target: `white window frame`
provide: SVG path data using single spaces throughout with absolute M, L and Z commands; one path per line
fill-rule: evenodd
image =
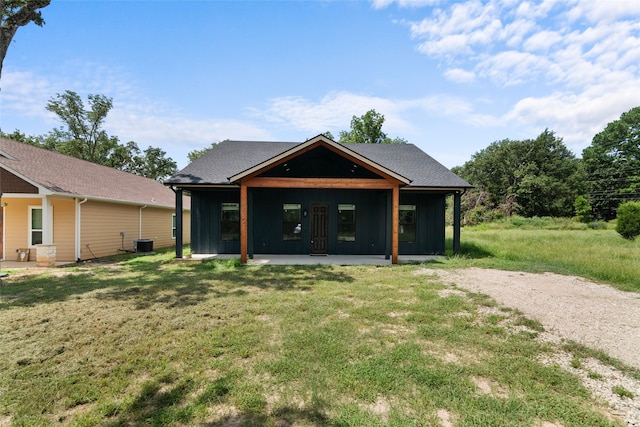
M 172 232 L 172 239 L 174 239 L 175 241 L 177 234 L 177 216 L 174 212 L 174 214 L 172 214 L 172 229 L 171 234 Z
M 44 229 L 45 219 L 43 215 L 43 209 L 41 205 L 29 205 L 28 208 L 28 247 L 35 247 L 32 237 L 33 235 L 33 231 L 41 231 L 41 239 L 44 243 Z M 44 228 L 38 229 L 32 229 L 32 218 L 33 210 L 37 209 L 41 211 L 42 221 L 42 227 Z

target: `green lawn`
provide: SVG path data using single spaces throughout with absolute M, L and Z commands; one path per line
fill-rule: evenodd
M 116 426 L 147 425 L 400 426 L 439 425 L 448 420 L 457 426 L 536 426 L 548 422 L 564 426 L 598 426 L 621 425 L 606 415 L 604 406 L 592 398 L 577 378 L 557 367 L 540 364 L 537 357 L 558 349 L 534 340 L 541 326 L 494 304 L 489 298 L 446 287 L 420 265 L 332 267 L 240 266 L 236 262 L 174 263 L 171 252 L 152 256 L 127 258 L 114 263 L 57 270 L 39 276 L 11 277 L 0 291 L 0 425 L 39 425 Z M 482 248 L 487 235 L 464 232 L 463 241 L 479 250 L 493 251 L 492 247 Z M 463 257 L 443 261 L 449 266 L 483 262 L 479 258 Z

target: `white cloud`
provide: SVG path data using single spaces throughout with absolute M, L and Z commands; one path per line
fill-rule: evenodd
M 43 77 L 34 75 L 32 72 L 16 71 L 4 71 L 1 82 L 2 90 L 0 93 L 0 102 L 2 102 L 2 111 L 14 110 L 19 115 L 52 123 L 54 115 L 46 110 L 45 107 L 49 99 L 56 91 L 51 82 L 47 79 Z M 9 123 L 3 120 L 3 131 L 13 131 L 14 129 L 4 129 Z M 19 130 L 28 133 L 24 128 Z
M 423 40 L 419 46 L 420 51 L 427 54 L 437 56 L 462 55 L 470 54 L 474 45 L 487 45 L 497 38 L 503 32 L 503 27 L 493 4 L 483 4 L 477 0 L 463 3 L 454 3 L 450 10 L 436 9 L 431 16 L 419 22 L 411 23 L 410 28 L 412 37 Z
M 409 116 L 416 115 L 424 117 L 443 117 L 452 118 L 456 121 L 465 121 L 470 123 L 477 120 L 471 104 L 461 98 L 448 95 L 438 95 L 409 99 L 389 99 L 358 94 L 344 92 L 331 92 L 318 101 L 314 101 L 301 97 L 283 97 L 270 100 L 264 109 L 253 108 L 252 113 L 258 118 L 266 120 L 283 128 L 294 128 L 305 132 L 311 136 L 329 130 L 337 137 L 338 131 L 350 129 L 350 121 L 353 116 L 361 116 L 372 109 L 385 116 L 384 131 L 390 135 L 404 137 L 416 133 L 416 128 Z
M 268 132 L 252 124 L 238 120 L 222 119 L 194 119 L 180 115 L 171 114 L 171 111 L 158 112 L 151 114 L 145 111 L 141 111 L 131 104 L 127 105 L 116 105 L 110 113 L 105 127 L 110 133 L 127 139 L 123 142 L 131 140 L 136 141 L 141 148 L 145 148 L 150 145 L 159 146 L 166 150 L 186 152 L 205 147 L 212 143 L 226 139 L 269 140 Z
M 372 5 L 374 9 L 382 9 L 386 8 L 395 3 L 400 7 L 407 8 L 416 8 L 426 6 L 428 6 L 436 3 L 440 0 L 372 0 Z
M 212 143 L 225 139 L 271 140 L 269 131 L 251 122 L 224 118 L 196 118 L 160 100 L 148 98 L 137 89 L 134 79 L 119 70 L 92 64 L 68 64 L 57 70 L 50 70 L 46 76 L 20 71 L 4 71 L 2 78 L 2 91 L 0 95 L 2 113 L 2 130 L 9 133 L 16 129 L 30 135 L 45 134 L 61 124 L 55 114 L 47 111 L 45 107 L 49 99 L 68 89 L 79 94 L 88 109 L 87 94 L 102 94 L 113 98 L 114 104 L 105 121 L 104 128 L 110 135 L 118 136 L 122 142 L 135 141 L 141 149 L 151 146 L 163 148 L 171 158 L 181 163 L 187 160 L 186 154 L 192 150 L 207 147 Z M 66 73 L 65 68 L 75 66 L 76 74 Z M 74 80 L 69 80 L 66 75 L 72 75 Z M 24 127 L 24 123 L 28 123 L 30 127 Z
M 569 144 L 582 148 L 609 122 L 637 104 L 640 91 L 640 0 L 618 0 L 606 2 L 571 0 L 564 2 L 549 0 L 525 2 L 505 2 L 491 1 L 484 3 L 471 0 L 460 3 L 443 3 L 442 8 L 426 11 L 427 17 L 410 25 L 411 36 L 418 40 L 418 50 L 440 62 L 445 78 L 455 83 L 467 83 L 473 79 L 491 82 L 505 99 L 512 99 L 512 105 L 503 116 L 470 111 L 462 115 L 462 121 L 478 126 L 509 126 L 514 122 L 534 133 L 547 127 L 552 129 Z M 518 93 L 511 89 L 518 85 Z
M 426 41 L 419 46 L 419 51 L 429 55 L 440 56 L 468 54 L 472 52 L 470 45 L 469 39 L 466 35 L 458 34 L 456 35 L 447 35 L 438 39 Z
M 571 2 L 575 5 L 568 11 L 568 16 L 571 21 L 576 21 L 581 18 L 585 18 L 592 23 L 599 23 L 612 22 L 620 19 L 633 18 L 640 15 L 640 3 L 636 0 L 591 1 L 581 1 L 575 0 Z
M 640 79 L 623 86 L 619 86 L 612 82 L 600 85 L 595 85 L 580 93 L 560 91 L 541 97 L 528 97 L 521 100 L 502 118 L 503 123 L 515 122 L 532 130 L 549 128 L 555 131 L 557 135 L 563 137 L 566 144 L 578 154 L 588 145 L 595 134 L 603 130 L 607 123 L 618 118 L 622 113 L 638 105 L 637 95 L 640 91 Z
M 448 70 L 460 68 L 460 64 L 465 64 L 464 69 L 475 69 L 475 77 L 484 77 L 501 87 L 549 78 L 553 82 L 565 82 L 571 85 L 590 84 L 608 74 L 611 70 L 633 68 L 635 73 L 640 61 L 640 18 L 640 4 L 637 0 L 621 0 L 599 3 L 578 1 L 562 2 L 547 0 L 540 2 L 523 2 L 511 4 L 504 2 L 491 1 L 484 3 L 474 0 L 458 3 L 443 3 L 444 7 L 428 10 L 428 16 L 422 20 L 410 24 L 411 37 L 416 38 L 419 51 L 436 59 L 444 60 Z M 451 78 L 450 71 L 445 71 L 445 77 Z
M 495 55 L 489 56 L 477 64 L 477 71 L 480 76 L 488 78 L 500 87 L 512 86 L 521 84 L 529 80 L 549 68 L 549 63 L 545 58 L 528 53 L 516 51 L 506 51 Z
M 450 69 L 445 71 L 444 75 L 447 80 L 457 83 L 471 83 L 475 81 L 476 77 L 474 72 L 458 68 Z
M 529 51 L 540 51 L 545 52 L 551 49 L 553 45 L 554 45 L 562 40 L 562 35 L 555 31 L 541 31 L 534 34 L 525 41 L 523 45 L 524 50 Z

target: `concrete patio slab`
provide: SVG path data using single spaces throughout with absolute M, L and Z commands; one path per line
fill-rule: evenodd
M 328 255 L 324 256 L 292 255 L 255 254 L 252 259 L 248 260 L 247 265 L 381 265 L 392 265 L 390 259 L 385 259 L 384 255 Z M 405 255 L 399 257 L 399 263 L 427 262 L 443 257 L 435 255 Z M 240 255 L 227 254 L 219 255 L 195 254 L 191 256 L 191 260 L 199 260 L 230 259 L 239 258 Z

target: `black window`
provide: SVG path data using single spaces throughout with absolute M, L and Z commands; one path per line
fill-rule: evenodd
M 282 219 L 283 217 L 282 227 L 283 233 L 282 231 L 283 240 L 290 241 L 301 240 L 302 229 L 301 218 L 301 204 L 283 204 Z
M 416 242 L 416 205 L 399 205 L 399 241 L 404 242 Z
M 356 206 L 352 204 L 338 204 L 338 230 L 337 237 L 338 241 L 347 242 L 352 242 L 356 240 Z
M 239 240 L 240 219 L 239 216 L 239 203 L 222 203 L 221 210 L 220 239 L 224 241 L 230 241 Z

